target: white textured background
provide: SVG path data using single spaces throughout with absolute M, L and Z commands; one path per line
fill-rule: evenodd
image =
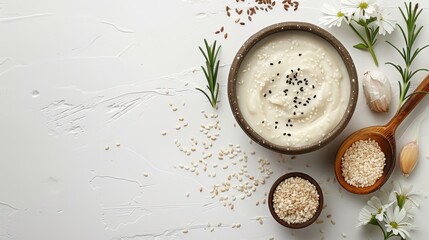
M 317 24 L 322 0 L 300 0 L 299 11 L 285 11 L 279 3 L 270 13 L 259 12 L 244 26 L 235 23 L 236 15 L 227 18 L 224 6 L 244 8 L 255 1 L 237 4 L 235 0 L 160 0 L 156 1 L 138 0 L 73 0 L 5 0 L 0 3 L 0 240 L 67 240 L 120 239 L 124 240 L 175 239 L 310 239 L 380 239 L 380 233 L 373 227 L 355 228 L 359 211 L 370 196 L 358 196 L 345 192 L 334 180 L 333 161 L 338 145 L 345 136 L 362 127 L 387 122 L 394 113 L 377 115 L 370 112 L 361 94 L 354 117 L 344 132 L 331 144 L 316 152 L 295 157 L 280 155 L 251 143 L 240 128 L 236 126 L 227 102 L 226 93 L 227 76 L 232 59 L 243 42 L 255 32 L 271 24 L 284 21 L 305 21 Z M 317 223 L 304 230 L 288 230 L 274 221 L 263 201 L 273 181 L 279 176 L 288 171 L 303 171 L 317 179 L 324 190 L 326 205 Z M 410 178 L 401 177 L 397 166 L 391 180 L 409 185 L 422 194 L 415 222 L 421 229 L 413 233 L 414 239 L 427 239 L 429 229 L 425 227 L 429 213 L 428 193 L 429 141 L 428 98 L 398 130 L 398 149 L 414 138 L 422 121 L 419 137 L 421 152 L 419 165 Z M 206 85 L 199 67 L 204 61 L 196 46 L 203 45 L 204 38 L 222 43 L 220 80 L 221 84 L 221 102 L 218 110 L 212 110 L 203 95 L 193 89 Z M 329 30 L 348 48 L 354 59 L 360 76 L 366 71 L 375 68 L 369 55 L 352 48 L 358 39 L 345 27 Z M 398 73 L 392 67 L 382 64 L 387 61 L 399 61 L 397 54 L 380 38 L 377 48 L 381 69 L 391 78 L 393 89 L 397 92 Z M 240 192 L 240 184 L 253 185 L 255 179 L 263 179 L 267 173 L 259 173 L 259 159 L 266 159 L 273 174 L 251 194 Z M 243 169 L 248 171 L 248 177 L 244 172 L 242 182 L 233 181 L 230 189 L 213 198 L 212 189 Z M 229 148 L 240 144 L 242 151 L 232 159 L 218 160 L 217 155 L 220 150 Z M 211 134 L 219 133 L 216 141 L 211 141 L 200 131 L 201 125 L 215 124 L 218 119 L 221 130 L 210 130 Z M 425 10 L 421 16 L 420 24 L 429 22 L 429 3 L 420 1 Z M 419 67 L 428 67 L 426 50 L 415 63 Z M 428 44 L 429 29 L 424 28 L 419 45 Z M 388 39 L 403 46 L 398 30 Z M 213 33 L 222 26 L 228 34 L 227 39 Z M 196 150 L 188 156 L 181 151 L 192 147 Z M 392 7 L 402 5 L 400 0 L 387 3 Z M 205 173 L 199 160 L 203 160 L 208 165 Z M 415 76 L 415 83 L 423 78 L 424 73 Z M 213 146 L 204 150 L 203 142 Z M 249 162 L 240 161 L 246 155 Z

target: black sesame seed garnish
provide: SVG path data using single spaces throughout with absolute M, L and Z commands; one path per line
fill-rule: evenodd
M 262 121 L 263 125 L 265 122 L 266 121 Z
M 283 133 L 283 136 L 286 136 L 286 133 Z
M 304 115 L 303 111 L 302 113 L 301 111 L 301 115 Z
M 296 115 L 296 112 L 293 112 L 294 115 Z
M 312 86 L 313 90 L 315 87 L 313 84 Z
M 306 102 L 305 104 L 304 102 L 303 106 L 307 106 Z
M 316 95 L 314 95 L 313 97 L 315 100 L 316 96 Z
M 269 64 L 272 66 L 275 64 L 271 63 Z
M 286 127 L 289 127 L 289 124 L 286 124 Z
M 293 127 L 293 124 L 290 124 L 290 127 Z
M 281 61 L 278 61 L 278 64 L 281 64 Z
M 289 124 L 291 121 L 291 119 L 288 119 Z
M 278 121 L 275 121 L 275 124 L 278 124 Z
M 291 136 L 290 132 L 289 134 L 288 132 L 287 136 Z
M 295 100 L 293 100 L 293 103 L 297 103 L 297 101 Z
M 275 130 L 276 129 L 279 127 L 275 126 Z
M 281 74 L 278 73 L 275 75 L 279 76 Z
M 302 54 L 300 53 L 297 55 L 302 56 Z
M 266 97 L 266 93 L 264 93 L 263 97 Z
M 296 69 L 299 71 L 300 71 L 300 68 Z
M 294 72 L 292 68 L 291 70 L 292 74 Z
M 297 103 L 300 104 L 302 104 L 302 102 Z
M 293 107 L 298 108 L 298 106 L 296 105 Z
M 273 91 L 269 90 L 269 94 L 273 93 L 271 92 Z

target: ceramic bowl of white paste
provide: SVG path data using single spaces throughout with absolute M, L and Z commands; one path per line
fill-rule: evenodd
M 229 73 L 228 84 L 228 98 L 234 116 L 240 126 L 249 137 L 261 145 L 278 152 L 288 154 L 299 154 L 311 152 L 325 146 L 341 133 L 351 118 L 357 102 L 358 92 L 358 79 L 354 63 L 346 48 L 331 34 L 315 25 L 301 22 L 284 22 L 266 27 L 249 38 L 239 50 L 234 59 Z

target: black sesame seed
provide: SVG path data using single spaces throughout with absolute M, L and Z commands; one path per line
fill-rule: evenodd
M 315 87 L 313 84 L 312 86 L 313 90 Z
M 264 93 L 263 97 L 266 97 L 266 93 Z
M 291 119 L 288 119 L 289 124 L 291 121 Z
M 298 108 L 298 106 L 296 105 L 293 107 Z
M 278 76 L 281 74 L 277 73 L 277 77 Z
M 293 127 L 293 124 L 290 124 L 290 127 Z
M 289 78 L 289 75 L 287 75 L 286 78 Z
M 262 123 L 265 123 L 263 120 Z
M 302 115 L 305 113 L 301 112 L 301 116 Z
M 295 115 L 296 115 L 296 112 L 292 113 Z
M 286 136 L 286 133 L 283 133 L 283 136 Z
M 281 64 L 281 61 L 278 61 L 278 64 Z
M 297 103 L 300 104 L 302 104 L 302 102 Z
M 275 64 L 271 63 L 269 64 L 272 66 Z
M 290 132 L 289 134 L 288 132 L 287 136 L 291 136 Z
M 299 55 L 300 56 L 302 56 L 301 52 Z
M 286 127 L 289 127 L 289 124 L 286 124 Z
M 315 100 L 316 96 L 316 95 L 314 95 L 313 97 Z
M 305 104 L 304 102 L 303 106 L 307 106 L 306 102 Z
M 299 97 L 294 97 L 294 99 L 297 99 Z
M 302 86 L 301 88 L 300 86 L 300 91 L 303 92 L 304 91 Z
M 269 90 L 269 94 L 273 93 L 271 92 L 273 91 Z
M 295 101 L 294 99 L 293 103 L 297 103 L 296 99 Z
M 292 68 L 291 70 L 292 74 L 294 72 Z
M 296 69 L 299 71 L 300 71 L 300 68 Z
M 279 127 L 275 126 L 275 130 L 276 129 Z
M 278 124 L 278 121 L 275 121 L 275 124 Z

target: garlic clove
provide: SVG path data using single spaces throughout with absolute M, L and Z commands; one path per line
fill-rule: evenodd
M 392 97 L 392 92 L 390 82 L 384 73 L 380 71 L 376 70 L 374 71 L 369 71 L 364 74 L 363 83 L 363 90 L 368 105 L 370 109 L 376 112 L 387 112 L 389 109 Z
M 402 172 L 405 176 L 409 176 L 414 169 L 417 164 L 418 161 L 419 151 L 418 145 L 416 141 L 412 141 L 407 144 L 403 147 L 401 151 L 399 160 L 400 166 L 400 168 Z

